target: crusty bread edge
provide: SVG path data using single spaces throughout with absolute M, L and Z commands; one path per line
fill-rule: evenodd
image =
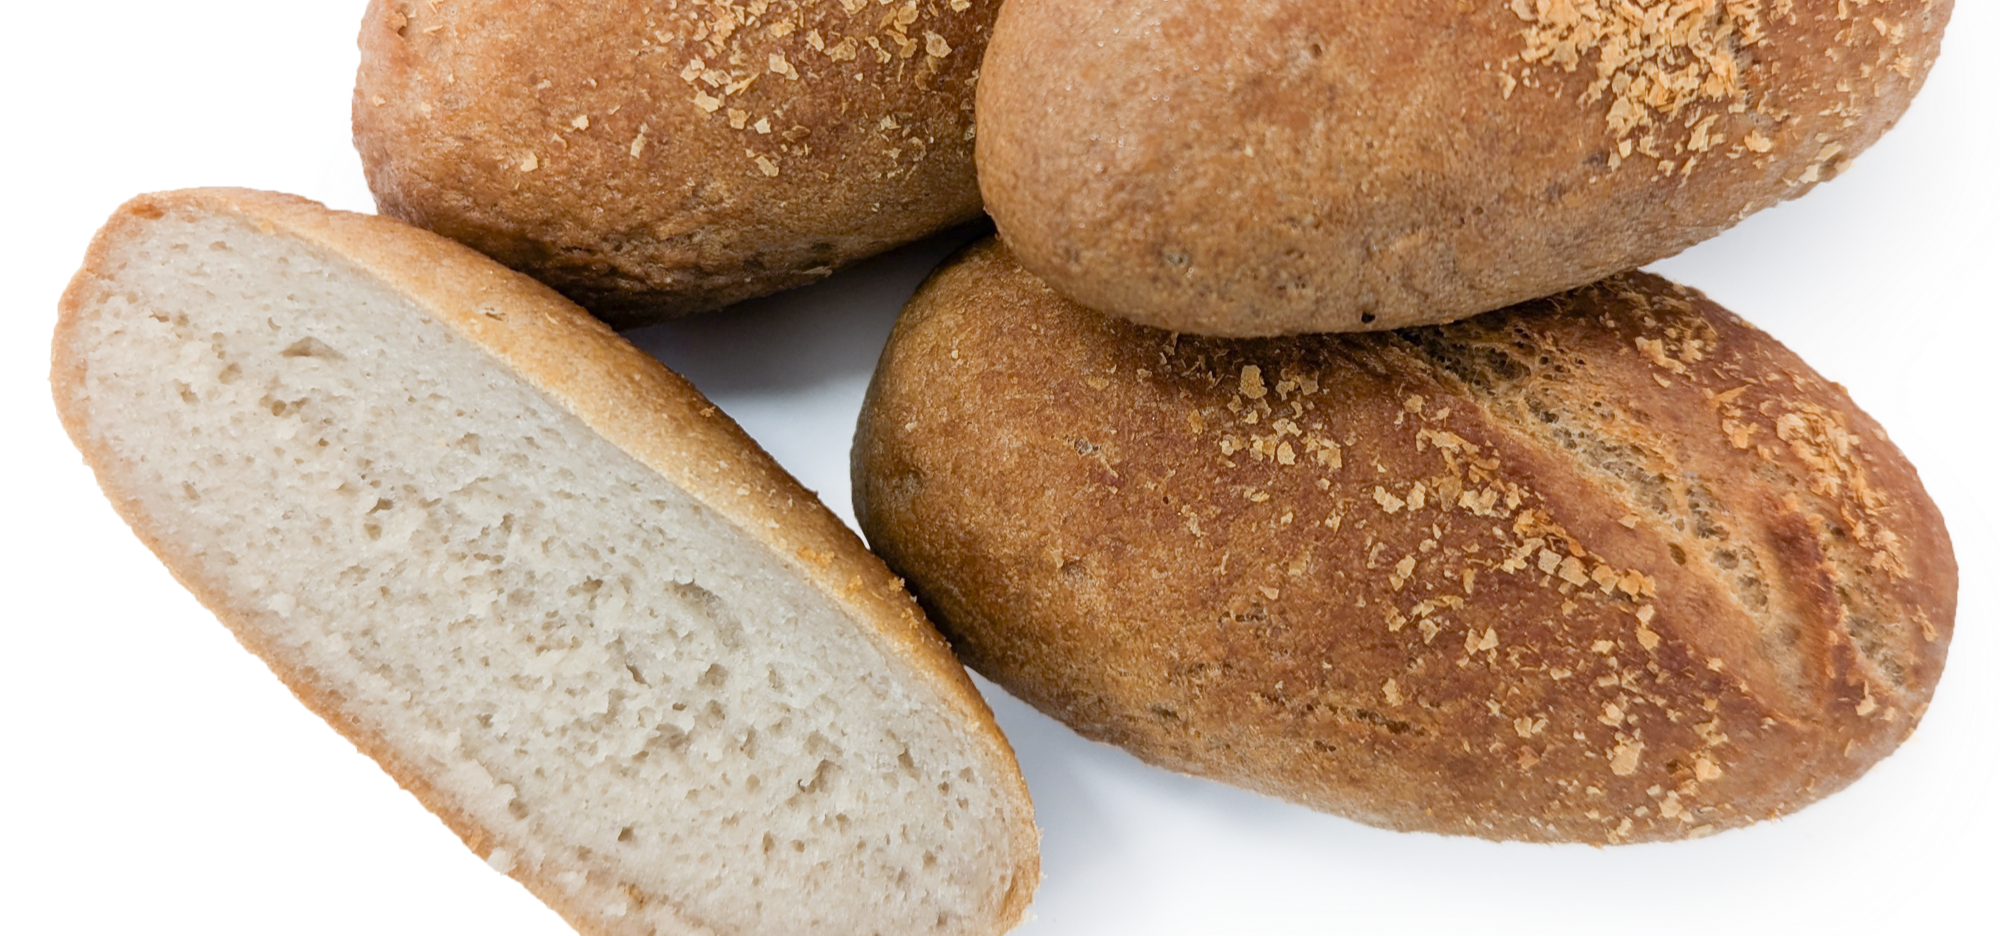
M 139 195 L 121 206 L 98 232 L 62 298 L 52 341 L 51 387 L 60 420 L 115 509 L 166 568 L 308 707 L 376 762 L 484 859 L 500 842 L 394 750 L 382 736 L 344 714 L 343 698 L 250 627 L 251 611 L 236 606 L 192 572 L 198 564 L 151 526 L 138 501 L 106 468 L 120 457 L 93 441 L 80 392 L 87 364 L 75 345 L 78 325 L 103 288 L 113 247 L 143 224 L 172 212 L 222 213 L 327 250 L 388 285 L 537 388 L 602 436 L 773 551 L 854 618 L 873 627 L 866 635 L 946 708 L 955 728 L 970 737 L 995 781 L 1016 863 L 1013 882 L 987 932 L 1002 934 L 1023 922 L 1040 876 L 1039 835 L 1017 759 L 969 677 L 898 579 L 826 508 L 693 386 L 546 286 L 449 239 L 386 218 L 331 210 L 307 198 L 245 189 L 204 188 Z M 518 866 L 508 873 L 585 934 L 615 932 L 594 925 L 605 921 L 552 879 Z

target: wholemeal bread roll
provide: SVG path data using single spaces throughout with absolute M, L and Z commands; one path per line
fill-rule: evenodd
M 978 88 L 978 169 L 988 208 L 1020 261 L 1075 301 L 1165 329 L 1233 336 L 1386 329 L 1447 321 L 1578 286 L 1674 253 L 1835 175 L 1897 119 L 1927 76 L 1952 7 L 1950 0 L 1528 0 L 1383 5 L 1355 0 L 1167 0 L 1103 3 L 1009 0 L 995 27 Z
M 450 236 L 544 281 L 620 327 L 708 309 L 815 281 L 839 266 L 977 217 L 982 209 L 972 164 L 972 86 L 998 0 L 756 0 L 750 3 L 538 3 L 519 0 L 372 0 L 364 20 L 354 110 L 354 136 L 381 212 Z
M 1687 837 L 1785 814 L 1843 787 L 1896 747 L 1923 715 L 1944 663 L 1955 611 L 1956 567 L 1944 526 L 1911 467 L 1873 421 L 1783 347 L 1694 292 L 1645 274 L 1625 274 L 1580 290 L 1446 326 L 1374 334 L 1246 341 L 1189 338 L 1098 315 L 1059 298 L 989 239 L 934 275 L 897 323 L 864 409 L 854 454 L 857 509 L 872 545 L 904 576 L 972 667 L 1087 736 L 1121 745 L 1154 764 L 1243 786 L 1383 827 L 1508 839 L 1615 843 Z
M 62 419 L 116 508 L 181 581 L 310 706 L 440 816 L 474 850 L 590 934 L 1000 933 L 1019 920 L 1037 880 L 1037 846 L 1022 778 L 983 701 L 899 585 L 826 510 L 691 387 L 550 291 L 453 243 L 387 220 L 328 211 L 301 198 L 207 189 L 137 198 L 111 218 L 65 297 L 54 347 L 53 384 Z

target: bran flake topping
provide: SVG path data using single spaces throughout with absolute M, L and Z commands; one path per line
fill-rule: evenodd
M 1650 157 L 1657 153 L 1657 131 L 1695 104 L 1710 103 L 1740 114 L 1751 107 L 1743 72 L 1745 50 L 1764 42 L 1763 0 L 1511 0 L 1511 11 L 1528 26 L 1521 32 L 1526 46 L 1517 59 L 1524 66 L 1545 66 L 1572 73 L 1580 67 L 1594 68 L 1596 77 L 1580 100 L 1587 105 L 1610 99 L 1605 123 L 1618 148 L 1610 158 L 1613 169 L 1636 150 Z M 1687 129 L 1673 131 L 1678 150 L 1699 154 L 1725 141 L 1709 133 L 1718 116 L 1689 116 Z M 1508 95 L 1517 83 L 1533 84 L 1532 68 L 1522 68 L 1520 75 L 1506 75 Z M 1788 15 L 1792 0 L 1778 0 L 1776 14 Z

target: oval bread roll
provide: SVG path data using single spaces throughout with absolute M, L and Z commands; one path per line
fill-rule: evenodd
M 118 511 L 172 572 L 313 710 L 379 763 L 497 869 L 512 875 L 585 934 L 1000 933 L 1020 920 L 1038 878 L 1036 837 L 1019 768 L 971 682 L 898 584 L 841 524 L 692 387 L 551 291 L 452 242 L 385 219 L 329 211 L 306 200 L 233 189 L 147 195 L 125 205 L 102 230 L 63 302 L 51 378 L 62 420 Z
M 707 309 L 813 282 L 842 265 L 979 216 L 981 205 L 972 167 L 972 86 L 997 0 L 759 0 L 753 3 L 537 3 L 518 0 L 373 0 L 364 19 L 354 109 L 354 137 L 381 212 L 452 237 L 549 284 L 620 328 Z
M 1675 253 L 1836 174 L 1898 119 L 1928 74 L 1953 4 L 1948 0 L 1525 0 L 1385 5 L 1351 0 L 1172 0 L 1100 3 L 1009 0 L 996 25 L 977 91 L 979 177 L 989 210 L 1021 262 L 1075 301 L 1158 327 L 1227 337 L 1386 329 L 1448 321 L 1574 287 Z
M 1613 843 L 1682 838 L 1778 816 L 1840 789 L 1897 746 L 1924 713 L 1945 660 L 1956 602 L 1956 566 L 1943 523 L 1913 470 L 1873 420 L 1779 344 L 1694 292 L 1641 273 L 1446 326 L 1377 334 L 1238 341 L 1183 337 L 1099 315 L 1060 298 L 989 239 L 934 274 L 898 322 L 866 403 L 855 448 L 856 505 L 871 544 L 906 578 L 971 666 L 1086 736 L 1124 746 L 1144 759 L 1389 828 L 1523 840 Z

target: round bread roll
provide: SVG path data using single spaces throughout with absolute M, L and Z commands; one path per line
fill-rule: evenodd
M 1096 314 L 1060 298 L 989 239 L 937 272 L 899 320 L 870 391 L 855 448 L 855 504 L 871 545 L 906 578 L 971 666 L 1086 736 L 1123 746 L 1150 763 L 1242 786 L 1382 827 L 1518 840 L 1617 843 L 1691 837 L 1788 813 L 1842 788 L 1907 737 L 1925 711 L 1945 660 L 1956 605 L 1956 565 L 1942 520 L 1911 467 L 1872 419 L 1778 343 L 1692 291 L 1638 272 L 1457 324 L 1374 334 L 1240 341 L 1183 337 Z
M 1384 329 L 1444 322 L 1575 287 L 1674 253 L 1837 174 L 1901 115 L 1935 61 L 1951 0 L 1522 0 L 1398 5 L 1297 0 L 1188 0 L 1104 4 L 1011 0 L 997 22 L 978 88 L 980 186 L 1001 234 L 1025 265 L 1077 302 L 1159 327 L 1225 337 Z
M 354 110 L 354 137 L 381 212 L 454 238 L 549 284 L 621 328 L 708 309 L 813 282 L 840 266 L 979 216 L 981 206 L 972 166 L 972 85 L 998 0 L 757 0 L 746 5 L 699 2 L 676 5 L 465 0 L 448 4 L 373 0 L 364 19 Z

